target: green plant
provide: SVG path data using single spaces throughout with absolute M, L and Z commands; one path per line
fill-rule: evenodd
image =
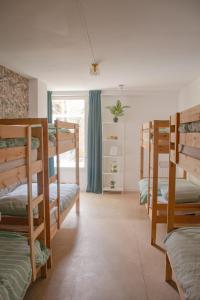
M 116 118 L 120 117 L 124 115 L 124 111 L 126 108 L 130 108 L 130 106 L 124 105 L 126 106 L 122 106 L 122 104 L 120 100 L 117 100 L 116 104 L 113 106 L 107 106 L 106 108 L 110 110 L 111 114 L 114 114 L 112 115 Z

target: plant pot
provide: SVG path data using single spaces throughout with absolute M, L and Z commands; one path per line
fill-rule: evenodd
M 114 117 L 113 120 L 116 124 L 118 121 L 118 117 Z

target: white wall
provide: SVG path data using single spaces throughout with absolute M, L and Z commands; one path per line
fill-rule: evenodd
M 200 78 L 198 78 L 198 79 L 187 85 L 180 90 L 179 97 L 179 110 L 181 111 L 193 106 L 200 104 Z
M 102 92 L 102 121 L 108 121 L 112 120 L 112 116 L 106 108 L 107 105 L 110 105 L 115 103 L 117 99 L 121 99 L 124 104 L 131 106 L 127 111 L 123 119 L 125 123 L 125 133 L 126 137 L 125 148 L 125 190 L 128 191 L 138 190 L 139 170 L 139 159 L 140 161 L 139 150 L 140 142 L 139 137 L 141 125 L 143 123 L 155 119 L 168 119 L 170 114 L 175 113 L 178 109 L 178 93 L 169 93 L 165 92 L 161 93 L 144 94 L 134 95 L 123 95 L 123 98 L 118 94 L 106 92 Z M 61 180 L 69 182 L 73 182 L 74 178 L 74 169 L 63 168 L 62 173 Z M 80 169 L 80 182 L 81 190 L 85 190 L 87 182 L 87 177 L 86 162 L 85 168 Z M 83 92 L 73 93 L 67 93 L 71 96 L 76 96 L 83 97 L 86 102 L 86 135 L 87 133 L 87 122 L 88 100 L 88 93 Z M 55 92 L 59 95 L 63 94 L 63 92 Z M 87 150 L 86 152 L 86 160 L 87 158 Z
M 139 153 L 140 139 L 140 130 L 142 123 L 152 120 L 157 119 L 168 119 L 171 114 L 176 112 L 178 108 L 178 93 L 168 93 L 157 93 L 150 95 L 130 95 L 121 97 L 116 95 L 108 96 L 102 94 L 102 115 L 103 121 L 111 121 L 112 117 L 110 113 L 106 108 L 107 105 L 110 105 L 115 103 L 117 99 L 121 99 L 125 105 L 132 106 L 126 112 L 123 118 L 123 122 L 125 122 L 125 190 L 128 191 L 134 190 L 138 190 L 139 170 L 139 165 L 140 157 Z
M 42 117 L 46 118 L 47 116 L 47 87 L 45 83 L 37 79 L 32 79 L 30 80 L 29 81 L 29 117 L 35 117 L 37 118 Z

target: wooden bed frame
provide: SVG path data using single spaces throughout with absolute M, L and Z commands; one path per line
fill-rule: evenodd
M 79 185 L 79 125 L 74 123 L 64 122 L 57 120 L 55 121 L 54 125 L 56 129 L 56 141 L 55 145 L 49 143 L 48 132 L 48 120 L 45 118 L 29 118 L 25 119 L 14 119 L 0 120 L 0 126 L 6 125 L 0 131 L 0 138 L 18 137 L 22 137 L 26 136 L 26 132 L 24 128 L 28 127 L 31 135 L 38 138 L 41 142 L 38 151 L 40 160 L 35 162 L 31 162 L 32 150 L 25 146 L 23 147 L 15 147 L 3 149 L 0 149 L 0 162 L 19 159 L 29 159 L 29 164 L 31 164 L 31 172 L 35 173 L 42 168 L 44 168 L 44 172 L 39 177 L 38 182 L 44 181 L 44 185 L 42 182 L 42 188 L 39 185 L 38 190 L 42 189 L 44 197 L 45 201 L 45 230 L 46 238 L 45 242 L 48 248 L 51 249 L 51 241 L 54 236 L 72 207 L 76 202 L 76 213 L 79 214 L 79 192 L 70 207 L 68 207 L 61 213 L 58 208 L 58 213 L 57 222 L 51 226 L 50 213 L 52 208 L 56 206 L 60 208 L 60 154 L 64 153 L 75 148 L 76 164 L 75 170 L 76 172 L 76 184 Z M 2 216 L 0 229 L 15 230 L 16 224 L 22 232 L 26 232 L 29 225 L 29 218 L 24 217 Z M 13 169 L 0 174 L 0 187 L 11 185 L 12 181 L 13 176 L 15 181 L 21 179 L 21 180 L 26 177 L 28 166 L 24 165 Z M 49 179 L 49 158 L 57 155 L 57 175 L 53 176 Z M 57 199 L 50 204 L 49 197 L 49 184 L 57 181 Z M 32 128 L 30 127 L 36 124 L 40 124 L 42 128 L 42 133 L 38 133 L 36 128 Z M 34 227 L 40 225 L 40 219 L 33 218 Z M 62 128 L 71 130 L 67 133 L 59 131 L 59 130 Z M 28 184 L 28 188 L 31 192 L 32 184 L 32 175 L 31 177 L 31 186 L 29 181 Z M 48 261 L 48 267 L 51 267 L 51 254 Z M 37 200 L 39 204 L 43 200 Z M 18 128 L 15 131 L 14 127 Z M 21 125 L 19 126 L 12 126 L 14 125 Z
M 44 180 L 45 186 L 50 186 L 48 185 L 54 182 L 57 182 L 57 198 L 50 205 L 50 201 L 47 201 L 46 206 L 46 224 L 47 242 L 47 246 L 51 249 L 51 241 L 60 227 L 63 221 L 71 209 L 76 202 L 76 213 L 79 214 L 79 193 L 78 193 L 70 207 L 68 207 L 61 213 L 58 208 L 58 214 L 57 223 L 51 225 L 50 220 L 50 212 L 52 208 L 56 206 L 59 208 L 60 206 L 60 186 L 61 182 L 60 177 L 60 154 L 64 153 L 73 149 L 75 149 L 76 167 L 75 165 L 76 179 L 76 184 L 79 185 L 79 125 L 74 123 L 65 122 L 56 120 L 54 124 L 56 131 L 56 146 L 49 147 L 48 133 L 48 123 L 45 127 L 44 142 L 44 146 L 45 174 L 49 174 L 49 158 L 55 156 L 57 157 L 57 174 L 51 177 L 45 176 Z M 45 191 L 45 198 L 49 200 L 49 187 Z M 70 130 L 70 133 L 66 133 L 60 132 L 61 127 L 62 128 Z M 67 142 L 64 144 L 63 146 L 63 142 Z M 48 265 L 52 263 L 48 262 Z
M 167 204 L 158 202 L 158 198 L 157 194 L 158 188 L 158 184 L 159 154 L 169 154 L 170 150 L 170 133 L 164 133 L 160 132 L 160 129 L 169 127 L 169 120 L 155 120 L 144 125 L 143 126 L 143 140 L 142 144 L 145 145 L 149 152 L 148 155 L 148 202 L 146 206 L 149 216 L 151 220 L 151 244 L 161 250 L 163 251 L 165 250 L 156 243 L 157 229 L 157 224 L 167 224 Z M 195 224 L 199 222 L 200 218 L 199 216 L 189 215 L 180 215 L 175 216 L 177 223 L 188 224 Z M 186 203 L 182 204 L 177 204 L 175 207 L 176 212 L 190 211 L 191 213 L 196 211 L 196 207 L 199 204 L 193 203 Z M 183 168 L 183 174 L 180 178 L 186 179 L 187 173 Z M 150 194 L 152 194 L 152 206 L 150 206 Z M 145 132 L 149 135 L 144 136 Z M 152 179 L 152 189 L 150 188 L 151 184 Z
M 18 167 L 8 170 L 0 172 L 0 187 L 3 188 L 27 179 L 28 192 L 27 217 L 22 218 L 1 216 L 0 230 L 16 231 L 26 235 L 30 246 L 30 255 L 32 270 L 32 279 L 34 282 L 40 270 L 42 278 L 47 276 L 47 263 L 39 269 L 36 265 L 34 243 L 36 239 L 41 240 L 44 246 L 46 246 L 46 236 L 45 213 L 44 176 L 44 167 L 43 144 L 43 119 L 28 119 L 6 120 L 0 119 L 0 138 L 27 138 L 27 146 L 0 149 L 0 162 L 6 162 L 21 158 L 25 159 L 23 164 Z M 40 144 L 37 150 L 37 160 L 32 162 L 32 135 L 36 137 L 40 140 Z M 32 196 L 32 178 L 33 174 L 37 174 L 38 192 L 38 196 L 33 199 Z M 37 220 L 33 215 L 33 209 L 38 208 L 38 215 Z M 35 124 L 34 128 L 30 127 Z
M 167 211 L 167 208 L 165 204 L 159 204 L 157 198 L 158 182 L 159 154 L 169 154 L 169 133 L 161 133 L 159 128 L 165 128 L 169 127 L 169 120 L 155 120 L 150 122 L 142 124 L 141 138 L 140 159 L 140 179 L 144 179 L 144 149 L 146 148 L 148 151 L 148 160 L 147 164 L 148 170 L 148 198 L 146 206 L 149 215 L 151 220 L 151 244 L 154 245 L 156 244 L 156 229 L 157 229 L 156 225 L 159 223 L 166 223 L 166 216 L 159 215 L 159 212 L 163 213 Z M 152 193 L 152 207 L 150 204 L 150 195 Z M 152 192 L 150 186 L 151 181 L 152 179 Z
M 180 145 L 194 147 L 200 151 L 200 132 L 192 133 L 180 133 L 179 128 L 180 124 L 184 124 L 197 121 L 200 121 L 200 105 L 198 105 L 175 115 L 170 117 L 170 154 L 169 177 L 169 196 L 167 212 L 167 231 L 169 232 L 181 226 L 186 223 L 184 219 L 185 216 L 181 216 L 183 221 L 178 224 L 175 214 L 176 210 L 175 197 L 176 169 L 176 165 L 182 168 L 191 175 L 195 176 L 196 178 L 200 178 L 200 160 L 180 152 Z M 173 267 L 170 262 L 170 258 L 166 253 L 166 267 L 165 278 L 168 283 L 172 284 L 177 286 L 181 299 L 184 299 L 183 291 L 175 278 L 175 283 L 172 279 Z M 198 216 L 193 215 L 189 218 L 193 218 L 196 223 L 200 226 L 200 221 Z M 198 213 L 200 210 L 200 204 L 196 203 L 193 207 Z M 190 205 L 184 207 L 185 211 L 190 211 Z

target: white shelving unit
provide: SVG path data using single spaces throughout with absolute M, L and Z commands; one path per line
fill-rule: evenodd
M 124 192 L 124 123 L 120 122 L 115 123 L 113 122 L 107 122 L 103 123 L 103 131 L 102 129 L 103 137 L 103 162 L 102 168 L 103 172 L 103 176 L 102 180 L 103 188 L 102 187 L 103 192 Z

